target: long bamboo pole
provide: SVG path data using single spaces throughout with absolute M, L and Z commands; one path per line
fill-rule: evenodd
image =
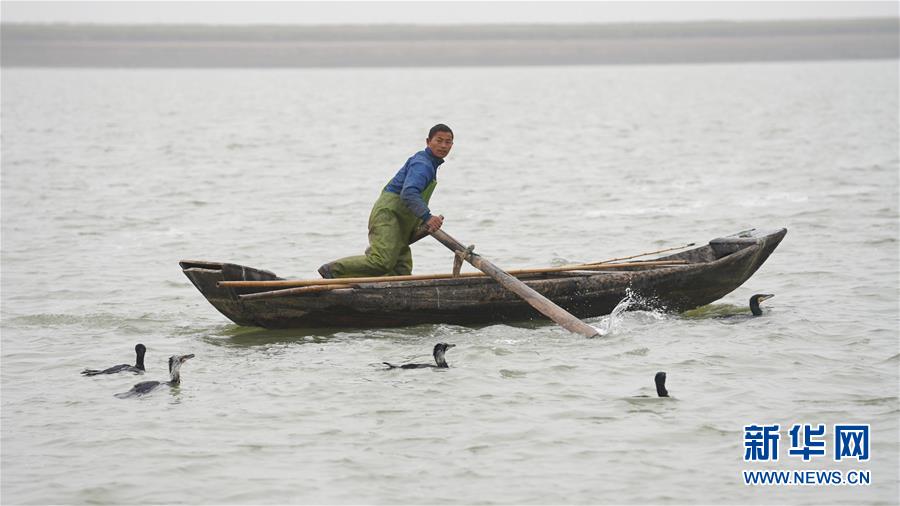
M 585 323 L 534 290 L 521 281 L 501 269 L 486 259 L 475 253 L 466 251 L 466 247 L 442 230 L 437 230 L 430 233 L 433 237 L 455 253 L 464 254 L 463 259 L 472 265 L 495 279 L 499 284 L 513 292 L 534 308 L 569 331 L 587 337 L 594 337 L 599 335 L 598 330 Z
M 542 268 L 531 268 L 512 270 L 508 271 L 509 274 L 517 275 L 547 273 L 575 271 L 594 271 L 623 268 L 640 267 L 654 267 L 677 266 L 688 264 L 687 260 L 667 260 L 665 261 L 652 261 L 621 263 L 605 263 L 583 264 L 576 264 Z
M 324 285 L 318 285 L 298 287 L 247 294 L 239 295 L 239 299 L 244 300 L 266 299 L 317 292 L 327 291 L 345 288 L 350 288 L 354 285 L 348 284 L 328 284 Z
M 291 287 L 249 294 L 237 295 L 242 300 L 254 300 L 274 298 L 340 289 L 357 287 L 360 283 L 376 284 L 380 282 L 399 281 L 409 280 L 409 278 L 421 278 L 425 280 L 438 279 L 448 279 L 458 277 L 474 278 L 479 277 L 488 277 L 485 273 L 479 272 L 477 273 L 465 273 L 455 276 L 451 274 L 443 274 L 412 276 L 389 276 L 373 278 L 339 278 L 340 283 L 334 283 L 336 279 L 322 280 L 298 280 L 289 282 L 317 283 Z M 537 274 L 549 272 L 561 272 L 572 271 L 570 267 L 549 268 L 522 269 L 508 272 L 510 274 Z M 249 283 L 254 283 L 253 287 L 261 283 L 269 283 L 263 287 L 273 288 L 272 282 L 259 281 L 257 282 L 220 282 L 222 286 L 240 287 L 247 288 Z M 583 270 L 602 270 L 602 266 L 586 266 Z M 684 265 L 683 261 L 675 262 L 658 262 L 666 265 Z M 646 265 L 645 262 L 638 265 Z
M 324 279 L 289 280 L 249 281 L 219 281 L 217 286 L 235 288 L 286 288 L 338 284 L 381 283 L 403 281 L 433 280 L 455 278 L 488 277 L 483 272 L 471 272 L 469 273 L 461 273 L 455 276 L 451 273 L 426 274 L 416 275 L 369 277 Z M 553 267 L 520 269 L 507 271 L 512 275 L 523 275 L 584 270 L 589 271 L 636 267 L 659 267 L 684 265 L 689 262 L 682 260 L 669 260 L 665 261 L 652 261 L 611 264 L 576 264 Z
M 608 259 L 603 261 L 595 262 L 590 262 L 586 265 L 591 265 L 604 264 L 624 260 L 628 260 L 641 257 L 667 252 L 673 251 L 690 247 L 695 246 L 695 243 L 690 243 L 685 245 L 676 247 L 672 247 L 644 253 L 623 257 Z

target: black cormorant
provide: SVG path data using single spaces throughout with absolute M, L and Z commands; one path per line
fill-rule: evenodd
M 141 374 L 145 372 L 144 359 L 146 348 L 143 344 L 138 344 L 135 346 L 136 358 L 136 362 L 134 366 L 127 364 L 121 364 L 102 370 L 90 369 L 86 369 L 81 372 L 82 375 L 89 376 L 104 374 L 110 374 L 122 372 L 131 372 Z
M 657 372 L 654 379 L 658 396 L 659 397 L 669 397 L 668 392 L 665 387 L 666 377 L 666 372 Z
M 669 398 L 669 394 L 666 388 L 665 384 L 667 376 L 665 372 L 660 371 L 655 374 L 654 378 L 654 382 L 656 387 L 657 397 L 664 397 Z M 642 402 L 645 400 L 652 398 L 650 395 L 638 395 L 629 399 L 639 400 Z
M 148 381 L 137 383 L 127 392 L 115 394 L 117 398 L 126 398 L 144 395 L 158 388 L 163 385 L 174 387 L 180 385 L 180 368 L 183 363 L 189 359 L 194 357 L 194 353 L 180 356 L 176 355 L 169 357 L 169 363 L 170 381 L 166 382 L 156 381 Z
M 754 294 L 750 299 L 750 305 L 751 311 L 754 316 L 759 316 L 763 314 L 760 307 L 760 303 L 773 297 L 774 297 L 774 294 Z
M 447 368 L 449 367 L 445 359 L 444 355 L 449 348 L 455 347 L 455 344 L 438 343 L 434 346 L 433 355 L 436 365 L 432 364 L 412 364 L 394 365 L 387 362 L 383 362 L 389 369 L 398 368 L 404 369 L 427 368 Z

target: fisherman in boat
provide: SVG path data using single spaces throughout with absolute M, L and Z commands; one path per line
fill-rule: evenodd
M 441 228 L 444 217 L 431 214 L 428 203 L 436 185 L 437 170 L 451 150 L 454 138 L 453 132 L 447 125 L 438 124 L 430 129 L 426 142 L 426 148 L 410 157 L 384 189 L 372 208 L 368 223 L 368 234 L 369 246 L 363 255 L 347 257 L 324 264 L 317 270 L 323 278 L 363 277 L 411 274 L 413 265 L 411 250 L 408 246 L 422 237 L 417 231 L 422 223 L 429 234 Z

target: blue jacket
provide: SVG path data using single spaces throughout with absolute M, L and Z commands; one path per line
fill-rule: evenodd
M 430 210 L 422 197 L 422 193 L 432 181 L 436 180 L 437 168 L 445 161 L 435 156 L 430 149 L 426 148 L 410 157 L 384 189 L 386 191 L 399 194 L 404 203 L 411 212 L 422 221 L 426 221 L 431 218 Z

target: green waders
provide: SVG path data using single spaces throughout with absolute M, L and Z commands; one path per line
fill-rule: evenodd
M 399 194 L 383 191 L 373 207 L 368 222 L 368 234 L 369 246 L 363 255 L 342 258 L 329 264 L 332 274 L 335 278 L 364 277 L 392 275 L 411 275 L 413 265 L 412 256 L 409 245 L 417 229 L 423 222 L 413 215 L 403 202 Z M 428 203 L 438 181 L 433 180 L 422 193 L 423 200 Z

